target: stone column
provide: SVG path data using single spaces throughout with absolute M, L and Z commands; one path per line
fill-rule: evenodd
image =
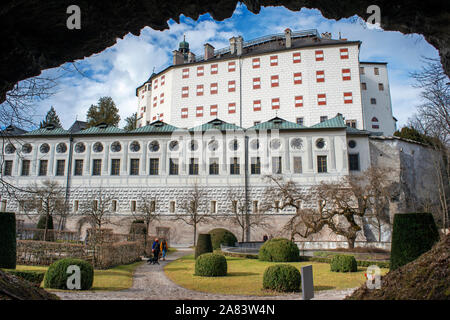
M 330 140 L 330 169 L 335 170 L 336 170 L 336 163 L 335 146 L 335 137 L 331 137 Z
M 312 138 L 310 137 L 308 137 L 307 140 L 307 150 L 308 154 L 307 158 L 308 166 L 307 166 L 310 172 L 312 172 L 314 169 L 313 160 L 314 162 L 312 142 Z
M 140 167 L 140 174 L 145 175 L 146 175 L 148 163 L 147 165 L 147 153 L 148 149 L 146 143 L 145 145 L 145 141 L 141 141 L 140 143 L 141 143 L 143 149 L 142 152 Z
M 91 161 L 92 143 L 90 142 L 88 143 L 86 143 L 86 150 L 85 163 L 86 161 L 85 170 L 85 174 L 83 175 L 88 175 L 89 177 L 90 173 Z

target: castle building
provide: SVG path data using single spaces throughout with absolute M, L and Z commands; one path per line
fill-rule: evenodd
M 208 211 L 215 218 L 198 226 L 198 232 L 206 232 L 216 227 L 225 227 L 239 235 L 239 227 L 232 223 L 229 216 L 234 207 L 229 191 L 245 196 L 250 213 L 259 211 L 267 185 L 264 175 L 274 175 L 293 180 L 305 191 L 323 181 L 332 182 L 352 174 L 360 174 L 373 165 L 381 165 L 392 169 L 392 179 L 398 182 L 393 211 L 406 210 L 410 202 L 428 194 L 427 187 L 433 185 L 425 158 L 430 151 L 423 146 L 391 136 L 395 129 L 395 120 L 392 115 L 386 63 L 363 63 L 358 60 L 360 41 L 333 40 L 326 34 L 320 37 L 316 31 L 291 32 L 288 28 L 284 34 L 264 37 L 246 42 L 240 37 L 230 39 L 230 47 L 218 51 L 206 43 L 204 57 L 196 57 L 189 49 L 189 44 L 184 40 L 174 54 L 173 65 L 156 74 L 136 90 L 139 108 L 138 128 L 128 131 L 104 124 L 88 128 L 84 122 L 77 121 L 67 130 L 51 125 L 28 132 L 11 126 L 2 131 L 1 177 L 4 182 L 1 194 L 1 211 L 14 211 L 31 225 L 33 212 L 26 212 L 26 194 L 21 194 L 28 186 L 51 179 L 65 188 L 65 198 L 69 214 L 64 226 L 70 230 L 83 230 L 82 205 L 88 201 L 96 201 L 100 193 L 111 199 L 109 212 L 118 232 L 128 232 L 131 222 L 144 199 L 150 199 L 154 208 L 163 218 L 152 227 L 152 234 L 160 229 L 169 230 L 172 243 L 192 244 L 192 228 L 175 218 L 186 213 L 183 204 L 196 185 L 204 189 Z M 271 226 L 252 229 L 247 240 L 260 240 L 264 234 L 281 235 L 283 227 L 295 212 L 291 209 L 269 211 Z M 347 242 L 326 232 L 313 240 Z M 6 189 L 7 184 L 18 188 L 14 198 Z M 359 239 L 370 239 L 366 230 Z M 404 169 L 412 163 L 416 165 L 412 171 Z M 388 232 L 382 239 L 389 241 Z

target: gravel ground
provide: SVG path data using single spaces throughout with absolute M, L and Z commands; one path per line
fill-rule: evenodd
M 302 300 L 301 294 L 291 294 L 267 297 L 255 296 L 227 295 L 204 293 L 186 289 L 174 283 L 166 277 L 163 269 L 166 264 L 183 256 L 192 253 L 192 249 L 182 248 L 177 248 L 178 251 L 169 255 L 166 261 L 160 261 L 160 265 L 151 265 L 145 264 L 137 268 L 134 276 L 132 288 L 119 291 L 97 291 L 75 292 L 55 292 L 61 299 L 68 300 L 156 300 L 160 299 L 165 300 L 225 300 L 229 299 L 234 300 Z M 332 290 L 320 291 L 315 293 L 315 300 L 340 300 L 353 292 L 356 288 L 344 290 Z

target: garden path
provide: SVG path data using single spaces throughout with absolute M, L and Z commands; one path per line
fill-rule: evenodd
M 165 300 L 269 300 L 301 300 L 302 296 L 298 293 L 267 297 L 215 294 L 199 292 L 186 289 L 174 283 L 166 277 L 163 269 L 166 264 L 183 256 L 193 253 L 193 250 L 188 248 L 177 248 L 178 250 L 167 257 L 166 261 L 160 261 L 160 265 L 152 265 L 144 264 L 138 267 L 134 275 L 132 288 L 119 291 L 54 292 L 63 300 L 156 300 L 160 299 Z M 349 289 L 345 290 L 331 290 L 316 292 L 315 299 L 320 300 L 340 300 L 354 291 L 354 289 Z

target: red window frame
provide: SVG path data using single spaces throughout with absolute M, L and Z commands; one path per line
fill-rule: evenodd
M 261 100 L 254 100 L 253 103 L 253 111 L 261 111 Z
M 162 87 L 165 83 L 165 75 L 161 76 L 161 85 Z
M 325 82 L 325 74 L 324 70 L 320 70 L 316 71 L 316 81 L 317 83 L 321 82 Z
M 325 105 L 327 104 L 326 99 L 326 94 L 317 94 L 317 99 L 318 105 Z
M 160 104 L 163 104 L 164 102 L 164 93 L 161 93 L 160 96 Z
M 153 83 L 153 88 L 156 89 L 158 88 L 158 79 L 155 79 Z
M 204 76 L 204 66 L 198 66 L 197 69 L 197 76 Z
M 292 56 L 293 56 L 293 63 L 301 63 L 301 53 L 299 52 L 294 52 Z
M 271 78 L 271 87 L 278 87 L 279 85 L 279 76 L 277 75 L 272 75 Z
M 228 72 L 234 72 L 236 69 L 236 62 L 234 61 L 230 61 L 232 62 L 228 62 Z
M 156 107 L 157 105 L 157 98 L 156 94 L 153 98 L 154 104 L 153 102 L 153 107 Z
M 318 61 L 324 61 L 324 54 L 323 50 L 315 50 L 315 60 Z
M 345 92 L 343 93 L 344 99 L 344 104 L 352 104 L 353 102 L 352 96 L 352 92 Z
M 204 85 L 202 84 L 198 85 L 197 84 L 196 91 L 196 95 L 199 96 L 203 96 L 204 94 Z M 202 90 L 199 90 L 200 89 Z
M 235 92 L 236 88 L 236 84 L 235 80 L 231 80 L 229 81 L 228 82 L 228 92 Z
M 351 69 L 347 68 L 346 69 L 342 69 L 342 80 L 344 81 L 351 80 Z
M 253 58 L 252 61 L 252 67 L 253 69 L 260 68 L 260 58 Z
M 210 115 L 213 116 L 217 116 L 218 112 L 218 106 L 216 105 L 211 105 L 210 108 Z
M 181 118 L 188 118 L 188 108 L 181 108 Z
M 303 107 L 303 96 L 295 96 L 294 100 L 295 106 L 296 107 Z
M 203 117 L 203 106 L 197 106 L 196 109 L 196 117 Z
M 210 94 L 217 94 L 218 92 L 218 83 L 211 83 L 210 88 Z
M 260 77 L 255 77 L 257 78 L 253 78 L 253 89 L 260 89 L 261 87 L 261 81 Z M 258 82 L 260 83 L 257 83 Z
M 278 55 L 272 55 L 274 56 L 270 56 L 270 66 L 278 66 Z
M 280 109 L 280 98 L 272 98 L 271 103 L 272 108 L 273 110 Z
M 188 98 L 189 96 L 189 87 L 187 86 L 183 87 L 182 86 L 181 93 L 181 97 L 184 98 Z
M 340 58 L 343 59 L 348 59 L 349 57 L 349 55 L 348 48 L 341 48 L 340 51 Z
M 236 113 L 236 103 L 229 103 L 228 106 L 228 113 L 231 114 Z
M 210 71 L 212 75 L 213 74 L 218 74 L 218 64 L 212 64 L 211 67 Z
M 294 73 L 293 76 L 294 84 L 302 84 L 302 73 L 300 72 L 296 72 L 298 73 Z M 295 78 L 300 78 L 298 79 Z
M 186 69 L 182 69 L 182 79 L 186 79 L 189 78 L 189 68 L 184 68 Z

